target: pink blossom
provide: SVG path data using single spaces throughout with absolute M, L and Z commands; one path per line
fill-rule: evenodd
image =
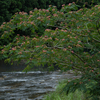
M 70 3 L 67 5 L 71 6 L 71 3 Z
M 26 42 L 29 43 L 29 41 Z
M 19 13 L 17 12 L 14 14 L 17 15 Z
M 50 18 L 52 16 L 47 16 L 47 18 Z
M 2 53 L 4 53 L 4 51 L 6 50 L 2 49 Z
M 58 16 L 56 13 L 52 15 L 55 17 L 59 17 Z
M 38 10 L 41 11 L 41 9 Z
M 79 83 L 82 84 L 82 82 Z
M 65 39 L 62 39 L 63 42 Z
M 18 40 L 17 43 L 19 42 Z
M 77 39 L 77 35 L 76 37 L 73 38 Z
M 64 30 L 64 32 L 67 32 L 67 30 Z
M 41 10 L 44 12 L 47 10 L 43 9 Z
M 61 6 L 64 7 L 66 5 L 64 4 Z
M 44 53 L 48 51 L 44 50 L 43 50 Z
M 68 48 L 73 48 L 70 46 L 68 46 Z
M 47 30 L 44 30 L 48 32 L 52 30 L 50 29 L 46 29 Z
M 53 52 L 54 55 L 56 53 L 52 50 L 50 50 Z
M 49 39 L 52 39 L 52 37 L 49 37 Z
M 63 51 L 66 51 L 68 49 L 64 48 Z
M 74 53 L 74 51 L 71 51 L 71 53 Z
M 16 50 L 17 49 L 13 47 L 12 50 Z
M 7 31 L 4 31 L 4 33 L 7 33 Z
M 64 7 L 61 8 L 64 9 Z
M 92 15 L 95 14 L 93 11 Z
M 32 14 L 32 11 L 31 11 L 28 13 Z
M 41 46 L 36 46 L 36 48 L 37 48 Z
M 48 36 L 45 36 L 46 39 Z
M 37 8 L 34 9 L 37 10 Z
M 0 28 L 3 28 L 4 26 L 5 25 L 1 25 Z
M 86 65 L 88 63 L 83 63 Z
M 58 28 L 55 29 L 58 30 Z
M 42 17 L 38 17 L 36 18 L 40 20 L 41 18 Z
M 22 54 L 22 52 L 20 52 L 17 54 Z
M 81 45 L 77 44 L 76 47 L 81 47 Z
M 49 10 L 46 10 L 46 12 L 49 12 Z
M 3 24 L 6 24 L 6 22 L 3 22 Z
M 22 21 L 19 23 L 22 24 Z
M 74 4 L 75 4 L 75 2 L 71 2 Z
M 52 52 L 54 51 L 52 50 L 51 50 Z
M 22 14 L 22 12 L 19 12 L 19 14 Z
M 57 38 L 55 38 L 55 40 L 60 40 Z
M 31 22 L 31 24 L 34 24 L 34 22 Z
M 36 40 L 38 39 L 34 37 L 32 40 Z
M 52 9 L 52 11 L 55 11 L 55 9 Z
M 30 15 L 29 18 L 30 18 L 34 15 Z
M 69 34 L 68 37 L 70 36 Z
M 97 8 L 100 9 L 100 6 Z
M 69 11 L 69 13 L 74 13 L 71 11 Z
M 48 6 L 51 7 L 51 5 Z
M 62 28 L 61 31 L 64 31 Z
M 95 7 L 99 6 L 97 5 L 93 6 Z
M 81 41 L 78 41 L 79 44 Z
M 23 25 L 26 26 L 26 24 Z
M 95 70 L 90 70 L 93 72 Z

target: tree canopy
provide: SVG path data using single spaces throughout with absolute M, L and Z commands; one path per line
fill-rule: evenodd
M 77 6 L 74 2 L 67 5 L 62 5 L 62 7 L 60 11 L 58 11 L 56 7 L 50 5 L 48 9 L 39 9 L 35 8 L 33 12 L 31 10 L 28 16 L 28 14 L 24 12 L 20 12 L 15 14 L 10 21 L 11 22 L 4 23 L 0 26 L 0 30 L 1 34 L 0 33 L 1 47 L 0 45 L 1 50 L 0 54 L 2 59 L 5 59 L 5 61 L 9 62 L 25 60 L 28 65 L 25 69 L 26 70 L 27 70 L 35 66 L 41 66 L 48 65 L 48 69 L 54 67 L 54 64 L 60 68 L 62 70 L 68 70 L 72 69 L 74 70 L 81 71 L 82 75 L 83 76 L 79 79 L 74 80 L 70 82 L 66 85 L 66 91 L 67 93 L 72 92 L 74 92 L 76 88 L 80 88 L 82 90 L 86 92 L 89 90 L 89 92 L 93 98 L 97 98 L 97 100 L 99 100 L 100 90 L 100 5 L 95 6 L 90 9 L 84 7 L 84 8 L 78 10 L 78 4 Z M 87 84 L 90 84 L 91 87 L 87 87 Z

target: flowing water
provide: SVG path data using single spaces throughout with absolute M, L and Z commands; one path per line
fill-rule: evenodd
M 0 100 L 42 100 L 44 94 L 48 93 L 55 90 L 56 86 L 60 79 L 61 80 L 66 78 L 68 79 L 77 77 L 72 74 L 62 73 L 62 74 L 56 71 L 57 72 L 49 72 L 51 73 L 38 71 L 33 71 L 31 72 L 26 72 L 28 73 L 22 72 L 0 72 Z

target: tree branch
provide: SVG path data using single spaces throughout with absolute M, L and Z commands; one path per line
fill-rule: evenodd
M 100 43 L 100 41 L 95 39 L 96 38 L 92 38 L 93 40 Z

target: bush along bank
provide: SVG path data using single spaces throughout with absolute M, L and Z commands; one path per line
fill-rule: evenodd
M 88 96 L 85 94 L 82 91 L 76 90 L 74 93 L 70 93 L 67 96 L 65 91 L 63 91 L 63 89 L 66 86 L 66 84 L 69 80 L 65 80 L 60 82 L 60 81 L 56 89 L 53 93 L 50 93 L 44 96 L 43 100 L 90 100 L 86 98 Z M 63 91 L 63 92 L 62 91 Z

